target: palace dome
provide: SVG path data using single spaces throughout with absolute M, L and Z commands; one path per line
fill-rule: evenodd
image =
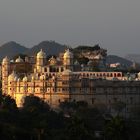
M 22 58 L 20 56 L 14 61 L 17 63 L 24 62 Z
M 3 57 L 2 63 L 9 63 L 9 60 L 7 56 L 4 58 Z
M 8 77 L 8 81 L 17 81 L 17 76 L 15 72 L 13 71 Z
M 37 58 L 46 58 L 46 53 L 41 49 L 37 54 Z
M 72 58 L 73 58 L 73 53 L 69 51 L 71 50 L 67 49 L 66 52 L 65 52 L 63 57 L 65 58 L 63 59 Z
M 25 82 L 29 81 L 28 80 L 27 76 L 25 76 L 22 81 Z

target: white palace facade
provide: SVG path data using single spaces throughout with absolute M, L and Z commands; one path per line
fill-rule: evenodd
M 127 105 L 125 110 L 128 111 L 130 107 L 134 107 L 140 105 L 140 74 L 137 74 L 135 78 L 127 76 L 127 77 L 122 74 L 122 72 L 110 72 L 104 71 L 98 72 L 92 71 L 92 60 L 86 65 L 80 65 L 78 61 L 74 61 L 74 57 L 72 52 L 68 48 L 65 52 L 62 58 L 58 57 L 59 58 L 52 57 L 47 61 L 45 51 L 41 50 L 37 53 L 36 57 L 32 59 L 26 58 L 25 61 L 19 57 L 14 62 L 9 60 L 7 56 L 3 59 L 1 68 L 2 74 L 2 93 L 10 95 L 11 97 L 15 99 L 18 107 L 22 107 L 23 102 L 25 97 L 29 95 L 33 95 L 37 96 L 41 98 L 53 107 L 58 107 L 59 103 L 66 100 L 71 101 L 85 101 L 91 106 L 100 104 L 104 105 L 108 107 L 114 102 L 119 101 L 123 102 Z M 23 66 L 26 73 L 19 69 Z M 102 61 L 103 58 L 98 57 L 98 61 Z

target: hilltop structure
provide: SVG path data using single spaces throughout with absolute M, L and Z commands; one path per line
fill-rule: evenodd
M 13 97 L 16 101 L 18 107 L 22 107 L 23 102 L 25 97 L 32 94 L 41 98 L 53 107 L 58 107 L 59 103 L 66 100 L 71 101 L 86 101 L 89 105 L 93 106 L 96 104 L 101 104 L 106 106 L 109 108 L 111 104 L 117 101 L 121 101 L 127 104 L 126 108 L 125 108 L 128 113 L 130 106 L 136 106 L 140 104 L 140 73 L 135 77 L 130 77 L 129 75 L 125 76 L 120 72 L 109 72 L 105 71 L 96 72 L 92 70 L 93 64 L 92 66 L 93 61 L 90 60 L 86 65 L 80 65 L 76 59 L 74 62 L 74 56 L 72 52 L 68 49 L 67 49 L 64 54 L 62 58 L 58 58 L 52 57 L 47 61 L 46 57 L 47 57 L 43 50 L 41 50 L 37 53 L 36 57 L 30 58 L 25 58 L 25 61 L 19 57 L 14 61 L 10 61 L 6 56 L 2 62 L 2 93 L 7 94 Z M 96 62 L 98 58 L 99 66 L 102 65 L 100 70 L 102 70 L 104 58 L 100 56 L 101 57 L 96 57 Z

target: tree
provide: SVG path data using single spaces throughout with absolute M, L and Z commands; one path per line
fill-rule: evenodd
M 125 103 L 120 101 L 117 101 L 112 104 L 112 108 L 117 112 L 117 115 L 120 115 L 121 111 L 122 112 L 126 105 Z
M 26 96 L 23 104 L 23 110 L 31 112 L 36 112 L 49 111 L 50 108 L 48 104 L 38 97 L 33 95 L 29 95 L 31 96 Z
M 5 94 L 1 95 L 3 94 L 0 94 L 0 129 L 1 127 L 0 132 L 0 139 L 5 139 L 9 140 L 7 139 L 11 140 L 9 139 L 13 140 L 15 138 L 16 134 L 17 126 L 16 128 L 17 124 L 18 116 L 19 114 L 18 109 L 16 105 L 15 100 L 11 98 L 11 96 Z
M 91 131 L 93 134 L 95 131 L 99 131 L 102 132 L 103 131 L 104 123 L 105 121 L 102 113 L 96 108 L 93 108 L 87 107 L 85 108 L 79 108 L 75 114 L 81 118 Z
M 88 128 L 85 124 L 83 120 L 77 116 L 72 116 L 72 118 L 70 118 L 70 122 L 69 122 L 67 127 L 66 132 L 68 135 L 69 140 L 73 139 L 74 140 L 86 140 L 84 139 L 92 140 L 93 138 L 92 132 L 91 134 Z
M 104 131 L 106 139 L 109 140 L 123 140 L 128 139 L 127 136 L 126 134 L 125 136 L 126 132 L 125 121 L 123 120 L 124 119 L 118 116 L 114 116 L 116 117 L 112 117 L 112 119 L 106 122 L 105 129 Z
M 26 96 L 23 104 L 23 108 L 21 110 L 21 114 L 20 119 L 21 124 L 24 128 L 25 129 L 29 131 L 30 132 L 30 136 L 33 138 L 37 139 L 38 140 L 42 140 L 44 136 L 45 138 L 48 131 L 48 124 L 47 115 L 49 114 L 50 108 L 48 104 L 38 97 L 33 95 L 29 95 L 31 96 Z
M 1 94 L 0 97 L 0 110 L 4 110 L 13 111 L 17 111 L 17 106 L 15 100 L 11 98 L 11 96 L 5 94 Z
M 76 101 L 78 102 L 74 101 L 63 101 L 65 102 L 61 102 L 59 106 L 64 113 L 65 114 L 69 116 L 70 116 L 76 112 L 81 108 L 87 108 L 88 107 L 88 103 L 84 101 Z

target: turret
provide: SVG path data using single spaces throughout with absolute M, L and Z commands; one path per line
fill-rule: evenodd
M 65 66 L 66 70 L 67 69 L 73 70 L 73 54 L 68 48 L 64 54 L 63 58 L 63 62 Z
M 36 64 L 37 72 L 42 72 L 42 67 L 45 66 L 46 60 L 46 54 L 47 53 L 43 52 L 42 48 L 37 54 L 36 60 Z
M 8 77 L 9 71 L 10 61 L 7 56 L 2 60 L 2 92 L 3 94 L 7 94 L 8 92 L 8 87 L 7 89 L 8 83 Z
M 16 91 L 16 83 L 18 78 L 17 77 L 16 73 L 13 71 L 8 77 L 8 94 L 12 96 L 13 96 L 13 95 Z

